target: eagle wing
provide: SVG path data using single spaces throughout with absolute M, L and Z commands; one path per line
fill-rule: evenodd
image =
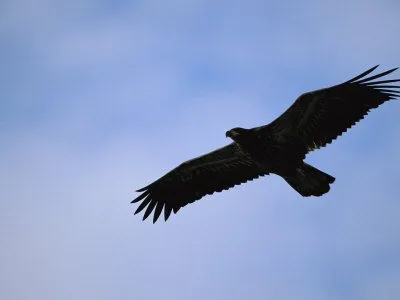
M 136 214 L 146 208 L 143 218 L 144 221 L 154 210 L 153 223 L 156 222 L 163 209 L 165 220 L 167 220 L 173 210 L 175 214 L 182 207 L 199 199 L 206 195 L 228 189 L 234 186 L 267 174 L 246 154 L 234 143 L 231 144 L 199 157 L 186 161 L 157 180 L 149 185 L 136 191 L 143 193 L 130 203 L 141 202 L 135 213 Z
M 306 93 L 300 96 L 283 114 L 270 124 L 265 126 L 253 128 L 261 133 L 269 134 L 274 133 L 286 133 L 300 138 L 305 144 L 306 153 L 327 145 L 354 125 L 366 115 L 370 110 L 375 108 L 387 101 L 398 97 L 400 92 L 400 86 L 391 85 L 391 83 L 400 81 L 400 79 L 375 81 L 374 80 L 389 74 L 396 70 L 397 68 L 386 71 L 373 76 L 365 77 L 375 70 L 379 66 L 375 66 L 350 80 L 335 86 Z

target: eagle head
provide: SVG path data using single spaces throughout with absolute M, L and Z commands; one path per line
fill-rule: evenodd
M 237 127 L 232 129 L 231 129 L 226 132 L 226 137 L 229 137 L 235 141 L 242 136 L 247 133 L 248 129 L 240 128 L 241 127 Z

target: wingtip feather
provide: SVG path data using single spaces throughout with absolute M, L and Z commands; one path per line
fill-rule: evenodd
M 358 80 L 359 79 L 364 77 L 372 72 L 377 68 L 379 67 L 379 64 L 378 64 L 362 73 L 351 79 L 345 82 L 346 83 L 350 83 Z
M 142 218 L 143 221 L 150 215 L 154 208 L 157 202 L 153 200 L 154 201 L 151 201 L 146 210 L 143 216 L 143 220 Z
M 167 205 L 165 205 L 164 211 L 164 215 L 165 221 L 167 221 L 169 217 L 170 216 L 172 211 L 172 207 Z
M 139 206 L 136 210 L 134 214 L 136 215 L 137 214 L 141 211 L 150 203 L 151 199 L 150 195 L 148 195 Z
M 149 194 L 149 191 L 147 191 L 143 193 L 131 201 L 130 203 L 134 203 L 138 202 L 144 198 Z
M 157 221 L 161 213 L 164 206 L 164 203 L 160 201 L 159 201 L 156 206 L 153 218 L 153 224 Z
M 357 84 L 361 84 L 366 82 L 370 82 L 375 79 L 385 76 L 397 70 L 397 68 L 392 68 L 392 69 L 385 71 L 370 77 L 365 78 L 356 82 Z

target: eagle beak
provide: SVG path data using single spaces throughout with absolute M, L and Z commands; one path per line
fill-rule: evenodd
M 230 131 L 227 131 L 225 135 L 227 136 L 225 137 L 230 137 Z

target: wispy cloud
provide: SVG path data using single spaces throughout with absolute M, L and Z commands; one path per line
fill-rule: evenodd
M 3 299 L 39 298 L 44 299 L 116 298 L 175 299 L 267 298 L 276 299 L 341 299 L 396 298 L 400 295 L 396 285 L 400 274 L 398 233 L 400 224 L 397 217 L 399 192 L 397 163 L 400 144 L 396 136 L 400 132 L 398 103 L 387 104 L 327 148 L 310 155 L 307 159 L 337 178 L 330 193 L 320 199 L 302 199 L 277 176 L 269 176 L 226 192 L 207 197 L 183 209 L 167 223 L 142 223 L 128 203 L 136 190 L 183 161 L 228 143 L 223 132 L 234 126 L 252 127 L 269 122 L 283 111 L 300 93 L 348 79 L 374 64 L 382 63 L 384 68 L 398 66 L 398 3 L 375 1 L 278 3 L 261 1 L 143 1 L 111 2 L 3 1 L 0 11 L 0 31 L 6 55 L 2 57 L 1 86 L 0 197 L 1 251 L 0 293 Z

